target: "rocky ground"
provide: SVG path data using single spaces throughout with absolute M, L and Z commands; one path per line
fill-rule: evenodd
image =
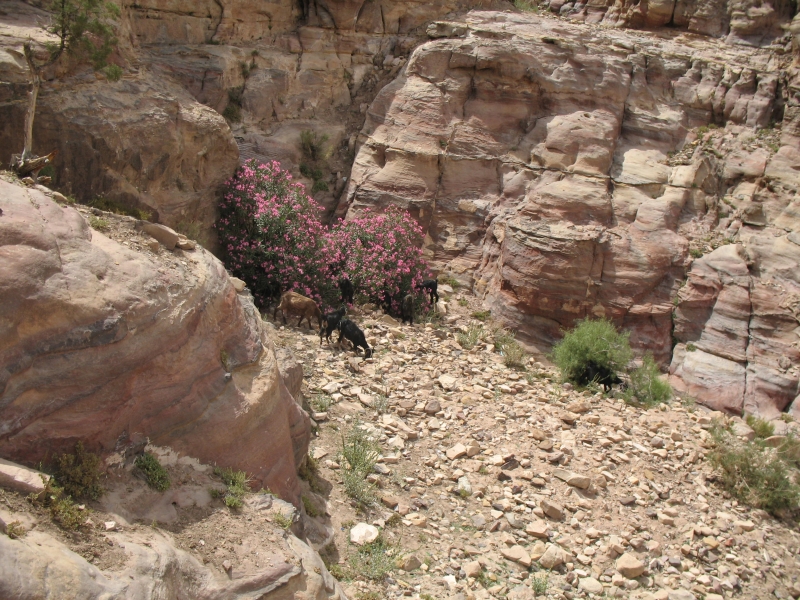
M 545 597 L 706 598 L 800 597 L 800 537 L 796 523 L 779 521 L 762 511 L 740 505 L 717 486 L 706 459 L 708 431 L 714 418 L 723 418 L 680 396 L 659 409 L 647 410 L 626 405 L 622 400 L 561 385 L 554 369 L 532 358 L 526 372 L 507 368 L 491 344 L 483 343 L 466 352 L 457 341 L 457 333 L 478 322 L 470 316 L 478 305 L 476 298 L 456 293 L 450 297 L 447 316 L 436 323 L 403 326 L 376 311 L 352 315 L 365 330 L 376 355 L 367 361 L 319 341 L 316 332 L 276 323 L 278 343 L 293 351 L 305 370 L 304 389 L 319 428 L 310 452 L 319 465 L 318 477 L 308 477 L 317 491 L 330 488 L 327 507 L 334 539 L 321 550 L 354 598 L 530 598 L 546 589 Z M 340 450 L 344 433 L 361 426 L 380 444 L 382 456 L 369 480 L 379 502 L 364 511 L 342 491 Z M 400 567 L 383 580 L 369 580 L 353 539 L 362 543 L 379 533 Z M 320 499 L 307 486 L 303 502 Z M 737 432 L 748 433 L 746 425 L 737 418 Z M 778 421 L 779 432 L 797 425 Z

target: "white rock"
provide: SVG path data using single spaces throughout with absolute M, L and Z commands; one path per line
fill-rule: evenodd
M 379 535 L 379 531 L 377 527 L 362 522 L 354 526 L 350 531 L 350 541 L 359 546 L 370 543 L 376 540 Z

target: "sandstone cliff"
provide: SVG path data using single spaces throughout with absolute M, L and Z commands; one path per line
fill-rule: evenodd
M 42 155 L 54 149 L 60 150 L 55 162 L 55 185 L 64 193 L 85 201 L 101 196 L 125 206 L 150 213 L 151 218 L 175 227 L 192 228 L 201 233 L 201 239 L 212 245 L 211 226 L 215 219 L 219 188 L 237 166 L 238 151 L 228 126 L 218 113 L 199 103 L 177 84 L 141 66 L 126 41 L 123 21 L 121 51 L 124 57 L 116 58 L 126 67 L 123 79 L 116 83 L 100 80 L 86 67 L 63 61 L 45 72 L 34 124 L 34 151 Z M 40 26 L 47 20 L 47 13 L 22 2 L 3 2 L 3 14 L 0 21 L 0 164 L 7 165 L 12 154 L 20 152 L 29 85 L 28 69 L 21 51 L 22 43 L 29 38 L 45 43 L 47 36 Z
M 793 98 L 784 102 L 788 58 L 772 52 L 673 33 L 647 36 L 537 16 L 473 11 L 464 21 L 436 23 L 430 30 L 436 39 L 416 49 L 400 77 L 382 90 L 368 112 L 349 186 L 338 208 L 341 215 L 368 206 L 398 203 L 408 207 L 428 229 L 427 249 L 437 269 L 450 271 L 485 296 L 485 305 L 534 345 L 545 349 L 579 318 L 603 315 L 632 330 L 632 343 L 668 365 L 675 339 L 679 342 L 671 370 L 703 401 L 739 412 L 744 408 L 773 417 L 798 395 L 797 348 L 797 294 L 800 247 L 793 241 L 799 226 L 794 198 L 796 188 Z M 739 288 L 709 265 L 722 253 L 738 259 Z M 736 245 L 719 249 L 692 265 L 693 258 L 731 241 Z M 707 132 L 707 124 L 727 127 Z M 678 293 L 691 269 L 687 287 Z M 716 380 L 717 368 L 727 375 Z
M 0 455 L 29 463 L 52 459 L 54 454 L 72 448 L 79 439 L 96 452 L 122 451 L 146 438 L 204 462 L 245 470 L 253 479 L 253 485 L 267 487 L 296 503 L 300 502 L 296 469 L 305 455 L 309 439 L 309 420 L 287 389 L 263 323 L 248 293 L 237 293 L 222 264 L 205 249 L 170 252 L 136 230 L 133 218 L 121 218 L 111 227 L 104 216 L 94 224 L 109 234 L 91 228 L 77 209 L 58 205 L 43 192 L 0 181 L 0 426 Z

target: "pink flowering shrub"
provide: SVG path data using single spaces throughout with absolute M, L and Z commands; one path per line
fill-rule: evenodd
M 354 285 L 358 301 L 389 302 L 394 311 L 399 311 L 403 296 L 422 282 L 423 275 L 427 274 L 427 266 L 422 256 L 422 230 L 418 223 L 411 218 L 408 212 L 395 206 L 391 206 L 378 212 L 368 209 L 352 220 L 341 221 L 334 225 L 326 236 L 327 255 L 332 265 L 342 275 L 347 275 Z
M 339 302 L 338 280 L 346 274 L 355 286 L 357 300 L 389 303 L 398 311 L 403 295 L 419 284 L 428 271 L 422 255 L 422 230 L 406 211 L 393 206 L 379 212 L 367 210 L 353 220 L 339 222 L 329 229 L 320 222 L 322 207 L 308 196 L 303 185 L 293 181 L 290 173 L 282 169 L 279 163 L 260 164 L 251 159 L 227 182 L 216 226 L 225 263 L 233 274 L 245 281 L 261 307 L 281 292 L 294 290 L 327 306 L 336 306 Z
M 318 217 L 323 208 L 307 195 L 301 183 L 292 181 L 292 176 L 275 161 L 267 164 L 259 164 L 253 159 L 245 163 L 227 183 L 220 207 L 220 217 L 216 224 L 224 261 L 233 274 L 245 281 L 261 306 L 281 292 L 292 290 L 316 300 L 320 299 L 318 285 L 326 268 L 321 256 L 325 230 Z

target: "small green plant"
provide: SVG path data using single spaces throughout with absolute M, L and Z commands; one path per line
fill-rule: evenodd
M 327 192 L 329 189 L 328 183 L 322 180 L 314 180 L 311 191 L 313 193 L 311 194 L 323 191 Z
M 506 366 L 517 368 L 523 367 L 527 361 L 527 355 L 521 345 L 516 341 L 514 332 L 504 328 L 494 330 L 493 336 L 495 349 L 503 355 Z
M 131 216 L 135 218 L 148 220 L 151 215 L 150 212 L 145 209 L 134 208 L 123 204 L 117 201 L 104 197 L 97 197 L 84 203 L 84 205 L 104 211 L 119 215 Z
M 697 350 L 697 349 L 696 345 L 690 342 L 686 344 L 686 351 L 689 352 L 693 352 Z
M 440 274 L 437 278 L 438 282 L 442 284 L 448 285 L 454 289 L 454 290 L 461 286 L 459 282 L 452 274 L 446 273 L 444 274 Z
M 139 469 L 150 487 L 159 491 L 166 491 L 170 486 L 170 479 L 166 470 L 154 455 L 145 451 L 134 460 L 135 467 Z
M 446 149 L 448 145 L 448 144 L 447 140 L 440 139 L 439 142 L 440 146 L 442 149 Z
M 387 542 L 383 536 L 379 536 L 375 541 L 358 547 L 357 552 L 350 557 L 350 566 L 353 573 L 374 581 L 379 581 L 384 579 L 388 573 L 394 569 L 395 562 L 399 556 L 399 548 Z
M 340 455 L 342 466 L 342 477 L 346 494 L 362 505 L 368 506 L 374 503 L 375 497 L 372 487 L 366 480 L 366 476 L 372 472 L 380 454 L 377 444 L 369 438 L 368 434 L 362 427 L 360 421 L 356 420 L 348 431 L 342 434 L 342 447 Z
M 469 305 L 469 301 L 466 299 L 468 298 L 461 297 L 463 298 L 459 298 L 458 302 L 459 306 L 464 307 L 470 306 Z
M 513 0 L 514 6 L 519 10 L 523 12 L 531 12 L 538 13 L 540 9 L 538 3 L 534 0 Z
M 693 258 L 697 259 L 701 258 L 704 254 L 703 250 L 702 249 L 694 248 L 690 248 L 689 253 Z
M 199 242 L 202 235 L 202 225 L 199 221 L 193 220 L 182 220 L 176 224 L 175 231 L 183 235 L 187 238 Z
M 94 229 L 102 232 L 110 230 L 110 225 L 108 221 L 104 218 L 95 216 L 96 215 L 89 215 L 89 225 Z
M 488 320 L 491 316 L 491 310 L 483 310 L 481 311 L 476 311 L 471 314 L 472 317 L 480 321 L 484 322 Z
M 715 447 L 707 456 L 719 474 L 719 481 L 726 490 L 738 500 L 753 507 L 763 509 L 771 513 L 786 510 L 797 510 L 800 506 L 800 488 L 790 480 L 790 469 L 775 449 L 765 447 L 761 441 L 744 442 L 736 438 L 728 429 L 718 426 L 710 430 Z
M 466 499 L 470 497 L 471 493 L 467 490 L 463 488 L 462 488 L 457 491 L 459 495 L 462 499 Z
M 629 342 L 630 332 L 619 333 L 612 323 L 606 319 L 590 320 L 582 320 L 572 331 L 566 332 L 563 339 L 555 345 L 551 358 L 561 372 L 562 379 L 579 385 L 592 378 L 587 375 L 591 365 L 601 369 L 607 369 L 615 373 L 623 371 L 632 359 L 632 353 Z
M 86 519 L 75 504 L 71 497 L 67 496 L 59 495 L 52 501 L 50 507 L 52 519 L 63 528 L 70 530 L 78 529 Z
M 230 358 L 228 352 L 224 349 L 220 349 L 220 361 L 225 371 L 228 372 L 230 371 Z
M 756 437 L 760 439 L 764 439 L 774 435 L 774 425 L 765 420 L 753 415 L 746 415 L 745 419 L 747 424 L 754 432 Z
M 642 365 L 630 372 L 630 383 L 625 391 L 625 399 L 630 402 L 634 397 L 644 406 L 651 407 L 668 401 L 672 394 L 671 386 L 660 377 L 660 370 L 651 354 L 645 354 Z
M 222 116 L 228 121 L 232 123 L 237 123 L 241 122 L 242 118 L 242 111 L 241 106 L 237 105 L 238 104 L 229 103 L 223 111 Z
M 399 526 L 402 522 L 402 517 L 397 513 L 392 513 L 386 521 L 386 527 L 395 527 Z
M 275 512 L 272 517 L 274 523 L 283 529 L 287 530 L 293 525 L 292 519 L 286 516 L 280 512 Z
M 349 581 L 350 577 L 349 574 L 343 566 L 336 563 L 334 563 L 327 566 L 328 570 L 333 577 L 337 580 L 342 581 Z
M 358 597 L 358 600 L 383 600 L 385 596 L 374 591 L 362 592 Z
M 387 412 L 389 404 L 389 401 L 386 395 L 382 394 L 377 394 L 374 399 L 373 403 L 373 407 L 379 415 Z
M 243 471 L 237 471 L 230 468 L 225 468 L 215 467 L 214 474 L 220 478 L 227 488 L 222 497 L 223 501 L 228 508 L 235 509 L 241 508 L 243 501 L 245 495 L 250 491 L 246 473 Z
M 330 407 L 332 403 L 332 399 L 329 395 L 322 393 L 317 393 L 310 399 L 310 403 L 315 412 L 326 412 Z
M 12 521 L 6 525 L 6 535 L 11 539 L 17 539 L 21 537 L 25 534 L 25 530 L 21 522 L 17 521 Z
M 482 325 L 474 324 L 469 326 L 467 332 L 462 332 L 458 334 L 456 339 L 460 346 L 466 350 L 469 350 L 473 348 L 486 337 L 486 332 Z
M 311 499 L 302 494 L 301 499 L 307 515 L 313 518 L 321 515 L 321 513 L 316 507 Z
M 314 162 L 327 160 L 330 156 L 330 151 L 325 145 L 329 138 L 327 134 L 318 135 L 316 131 L 304 130 L 300 134 L 300 144 L 303 155 L 309 160 Z
M 108 81 L 115 82 L 119 81 L 121 79 L 123 72 L 122 68 L 115 64 L 110 64 L 102 69 Z
M 66 494 L 74 498 L 88 498 L 94 500 L 98 500 L 104 491 L 100 483 L 102 475 L 100 471 L 100 458 L 96 455 L 85 450 L 82 442 L 78 441 L 76 445 L 74 454 L 63 454 L 56 459 L 56 479 Z
M 537 596 L 546 594 L 547 592 L 549 581 L 549 576 L 546 574 L 540 574 L 532 577 L 531 582 L 533 591 Z

